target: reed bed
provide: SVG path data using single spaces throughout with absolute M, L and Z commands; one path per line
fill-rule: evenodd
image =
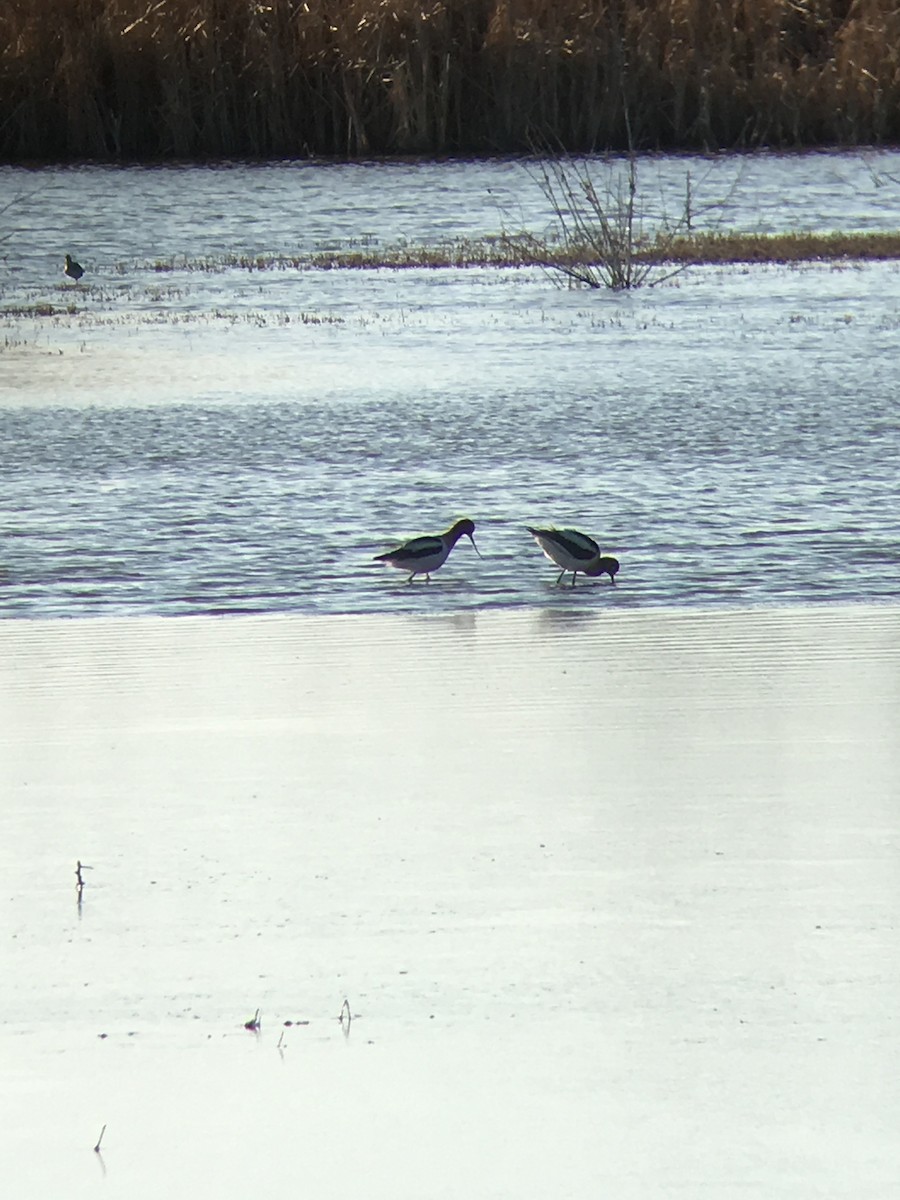
M 770 235 L 738 234 L 699 234 L 675 239 L 666 245 L 665 256 L 666 262 L 690 265 L 711 264 L 742 264 L 765 263 L 787 264 L 807 262 L 900 261 L 900 233 L 883 232 L 863 233 L 835 233 L 827 234 L 797 233 Z M 653 255 L 651 247 L 639 253 Z
M 546 144 L 572 153 L 604 149 L 700 149 L 900 142 L 900 8 L 894 0 L 5 0 L 0 8 L 0 158 L 6 161 L 135 160 L 515 153 Z

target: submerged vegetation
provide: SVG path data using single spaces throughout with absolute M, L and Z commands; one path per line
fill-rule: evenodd
M 327 156 L 519 152 L 545 139 L 564 149 L 787 147 L 900 141 L 900 7 L 893 0 L 489 0 L 5 0 L 0 10 L 0 155 L 5 161 Z
M 0 347 L 0 353 L 16 351 L 35 340 L 37 329 L 125 329 L 137 327 L 204 328 L 258 328 L 345 325 L 349 320 L 367 324 L 371 316 L 265 307 L 246 308 L 221 302 L 214 307 L 192 308 L 181 303 L 191 290 L 185 279 L 162 287 L 148 282 L 147 273 L 172 277 L 195 273 L 358 270 L 441 270 L 539 268 L 560 283 L 617 289 L 661 282 L 691 266 L 711 265 L 832 263 L 837 267 L 862 261 L 887 260 L 900 261 L 900 233 L 762 234 L 703 232 L 649 239 L 634 245 L 631 284 L 616 283 L 591 245 L 537 240 L 528 235 L 505 235 L 483 240 L 459 240 L 439 246 L 397 246 L 338 249 L 304 255 L 227 255 L 193 259 L 182 256 L 146 263 L 119 264 L 118 270 L 130 278 L 127 293 L 93 281 L 81 285 L 76 298 L 73 287 L 57 285 L 70 294 L 62 304 L 42 296 L 6 302 L 0 297 Z
M 158 260 L 151 266 L 156 272 L 247 270 L 432 269 L 539 267 L 554 269 L 576 281 L 594 286 L 576 275 L 574 268 L 604 267 L 593 243 L 539 239 L 530 235 L 510 234 L 482 240 L 463 239 L 434 246 L 371 246 L 365 249 L 332 250 L 304 255 L 241 255 L 189 260 Z M 804 232 L 779 234 L 717 233 L 663 234 L 635 245 L 635 265 L 659 267 L 744 264 L 900 260 L 900 232 L 842 233 L 817 234 Z M 600 286 L 616 286 L 601 279 Z

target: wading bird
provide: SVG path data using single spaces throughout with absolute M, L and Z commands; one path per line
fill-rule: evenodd
M 404 543 L 392 551 L 375 556 L 375 561 L 383 562 L 390 566 L 410 573 L 407 582 L 411 583 L 416 574 L 425 574 L 427 583 L 431 573 L 443 565 L 459 538 L 463 536 L 469 537 L 478 556 L 482 557 L 474 541 L 475 524 L 470 519 L 461 519 L 445 532 L 439 535 L 418 537 Z
M 64 274 L 68 277 L 72 279 L 77 283 L 83 275 L 84 271 L 81 265 L 68 254 L 66 254 L 65 259 Z
M 566 572 L 573 572 L 572 587 L 579 572 L 589 576 L 609 575 L 611 582 L 615 583 L 615 575 L 620 568 L 617 558 L 602 555 L 598 545 L 591 537 L 572 529 L 538 529 L 526 527 L 541 548 L 546 557 L 562 568 L 556 583 L 561 582 Z

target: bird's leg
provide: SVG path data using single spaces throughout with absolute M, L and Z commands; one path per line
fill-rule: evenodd
M 567 571 L 563 570 L 560 574 L 557 579 L 557 585 L 559 585 Z
M 415 572 L 414 572 L 408 577 L 407 582 L 409 584 L 411 584 L 414 578 L 415 574 Z
M 571 585 L 574 588 L 576 582 L 577 572 L 576 570 L 573 574 Z

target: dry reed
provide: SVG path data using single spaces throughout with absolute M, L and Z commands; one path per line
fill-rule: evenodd
M 6 0 L 0 8 L 0 158 L 9 161 L 161 159 L 180 158 L 478 154 L 521 151 L 548 142 L 571 152 L 610 148 L 722 148 L 899 142 L 900 138 L 900 6 L 893 0 Z

